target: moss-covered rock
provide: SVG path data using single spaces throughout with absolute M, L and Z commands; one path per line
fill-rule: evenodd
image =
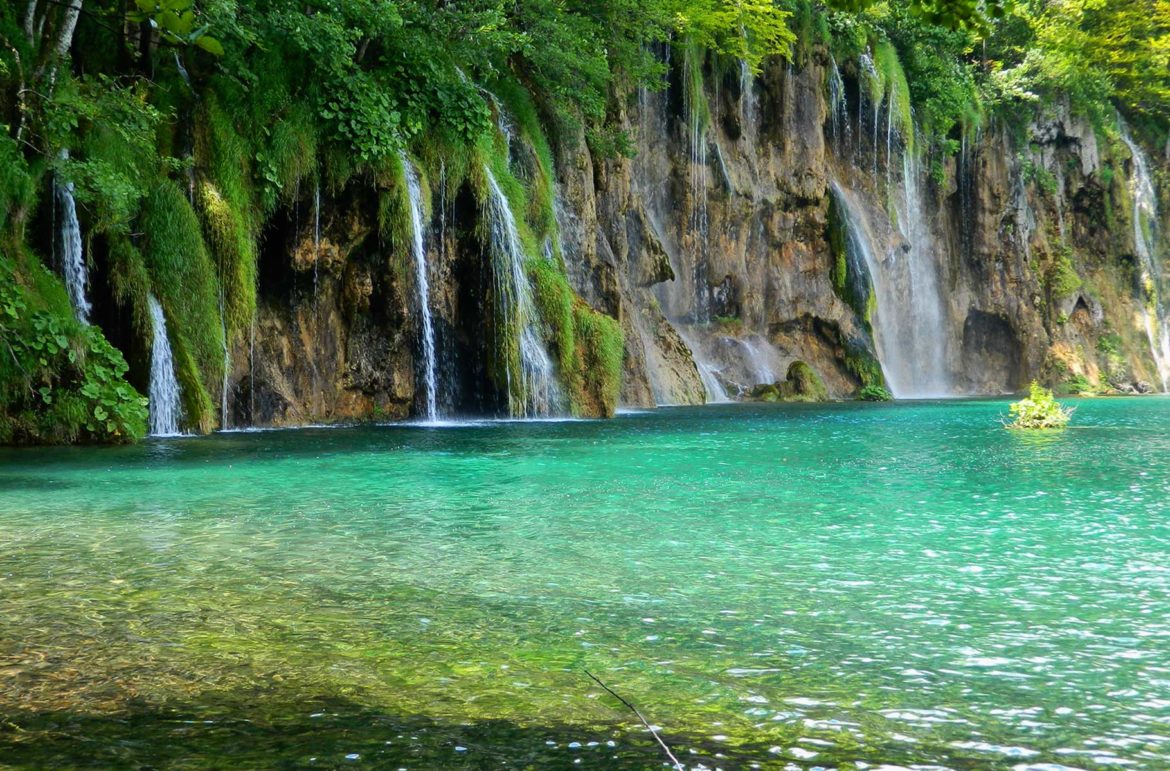
M 829 400 L 828 390 L 819 376 L 809 365 L 802 361 L 797 360 L 790 365 L 786 375 L 786 380 L 781 386 L 781 390 L 786 401 L 824 402 Z
M 758 385 L 751 390 L 751 399 L 767 402 L 826 402 L 830 400 L 828 390 L 819 375 L 805 362 L 798 360 L 789 365 L 785 381 Z

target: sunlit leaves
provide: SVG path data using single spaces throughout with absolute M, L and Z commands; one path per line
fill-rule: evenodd
M 224 52 L 222 45 L 218 40 L 208 34 L 209 25 L 200 22 L 194 6 L 194 0 L 135 0 L 135 7 L 127 13 L 127 20 L 136 23 L 149 22 L 158 32 L 163 41 L 172 45 L 194 45 L 216 56 L 222 56 Z

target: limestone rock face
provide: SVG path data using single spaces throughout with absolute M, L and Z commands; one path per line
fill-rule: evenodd
M 590 151 L 583 134 L 556 137 L 557 215 L 565 266 L 574 291 L 590 306 L 618 320 L 625 338 L 621 404 L 637 407 L 751 397 L 759 385 L 783 382 L 795 361 L 818 375 L 828 398 L 849 398 L 867 383 L 882 384 L 881 358 L 904 344 L 881 326 L 895 309 L 876 300 L 874 271 L 892 270 L 925 242 L 938 280 L 939 323 L 922 333 L 938 336 L 939 366 L 953 393 L 988 394 L 1019 390 L 1035 377 L 1056 385 L 1075 377 L 1137 392 L 1158 381 L 1142 322 L 1145 297 L 1136 265 L 1130 182 L 1134 164 L 1124 143 L 1099 139 L 1091 127 L 1059 106 L 1034 119 L 1024 143 L 994 124 L 966 140 L 955 157 L 918 159 L 914 183 L 922 229 L 908 229 L 895 194 L 908 184 L 898 142 L 849 103 L 843 117 L 828 102 L 829 60 L 813 55 L 799 66 L 773 63 L 754 79 L 704 70 L 708 119 L 696 124 L 689 113 L 678 61 L 664 87 L 614 104 L 614 116 L 633 143 L 633 157 L 603 157 Z M 264 236 L 258 322 L 232 342 L 228 423 L 265 426 L 417 415 L 422 398 L 418 302 L 404 249 L 380 233 L 373 192 L 354 185 L 322 202 L 320 238 L 315 232 L 310 202 L 304 201 Z M 502 402 L 487 370 L 491 345 L 491 266 L 476 233 L 482 212 L 466 188 L 434 202 L 426 237 L 444 413 L 499 413 Z M 872 262 L 840 260 L 841 236 L 834 242 L 834 189 L 845 189 L 865 221 Z M 856 74 L 844 71 L 844 91 L 857 94 Z

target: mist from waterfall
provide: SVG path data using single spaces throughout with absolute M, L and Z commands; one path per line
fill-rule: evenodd
M 1121 136 L 1131 153 L 1133 168 L 1130 182 L 1133 205 L 1134 242 L 1141 267 L 1142 313 L 1151 353 L 1157 369 L 1162 392 L 1170 392 L 1170 287 L 1163 272 L 1161 263 L 1158 202 L 1149 169 L 1149 162 L 1143 150 L 1133 139 L 1126 124 L 1121 122 Z
M 182 416 L 181 403 L 181 390 L 176 377 L 174 359 L 168 336 L 164 312 L 156 297 L 151 293 L 148 297 L 148 306 L 151 322 L 152 340 L 149 391 L 149 402 L 150 434 L 154 436 L 174 436 L 180 434 L 179 424 Z
M 560 413 L 562 401 L 553 363 L 539 334 L 539 318 L 534 304 L 532 288 L 524 265 L 526 256 L 511 205 L 489 166 L 484 171 L 488 184 L 487 216 L 499 322 L 504 328 L 505 361 L 509 410 L 511 417 L 545 417 Z M 509 353 L 513 339 L 518 346 L 517 363 Z
M 426 419 L 430 422 L 438 421 L 439 416 L 437 401 L 437 362 L 434 327 L 430 304 L 429 280 L 425 240 L 426 225 L 423 214 L 421 187 L 417 171 L 406 155 L 402 152 L 401 156 L 408 193 L 412 228 L 411 248 L 415 271 L 415 282 L 419 317 L 421 322 L 426 408 Z

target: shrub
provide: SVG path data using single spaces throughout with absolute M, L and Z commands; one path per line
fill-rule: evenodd
M 1030 430 L 1063 428 L 1067 425 L 1074 410 L 1062 406 L 1054 397 L 1051 390 L 1042 387 L 1034 380 L 1030 387 L 1030 392 L 1028 397 L 1011 405 L 1010 410 L 1013 420 L 1005 425 L 1009 428 Z
M 146 434 L 146 400 L 123 378 L 128 368 L 122 354 L 110 345 L 98 327 L 79 324 L 72 316 L 39 302 L 37 295 L 21 284 L 8 261 L 0 256 L 0 339 L 4 355 L 0 361 L 0 443 L 124 442 L 137 440 Z M 38 264 L 31 271 L 44 271 Z
M 857 399 L 863 401 L 879 402 L 884 401 L 892 401 L 894 396 L 886 389 L 878 385 L 869 384 L 865 386 L 858 392 Z

